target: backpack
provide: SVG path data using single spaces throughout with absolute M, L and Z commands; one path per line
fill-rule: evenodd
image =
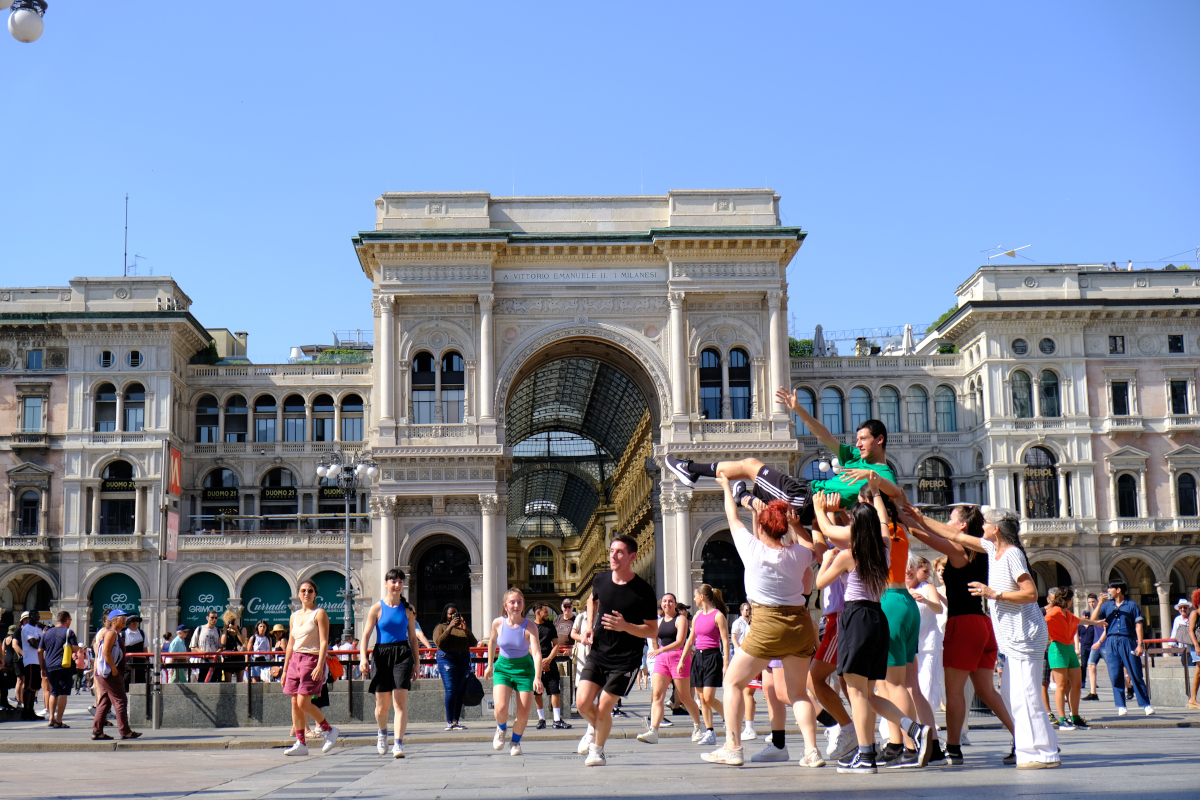
M 484 690 L 482 685 L 478 678 L 473 674 L 469 674 L 465 682 L 463 690 L 463 701 L 464 705 L 473 707 L 481 705 L 484 695 Z

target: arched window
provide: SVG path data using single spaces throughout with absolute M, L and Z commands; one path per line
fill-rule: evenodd
M 462 357 L 458 353 L 453 352 L 443 355 L 441 369 L 441 381 L 440 385 L 441 395 L 442 423 L 457 424 L 463 422 L 464 414 L 465 390 L 465 365 Z
M 206 395 L 197 400 L 196 411 L 196 443 L 217 443 L 219 432 L 219 406 L 215 397 L 211 395 Z
M 335 409 L 334 402 L 331 396 L 327 394 L 321 394 L 314 397 L 312 411 L 313 425 L 312 442 L 329 442 L 334 441 L 334 413 Z
M 879 408 L 879 418 L 884 424 L 889 433 L 897 433 L 901 431 L 900 420 L 900 401 L 898 392 L 894 387 L 886 386 L 880 389 L 878 402 Z
M 145 390 L 141 383 L 132 383 L 125 390 L 123 406 L 124 416 L 124 425 L 123 430 L 129 432 L 139 432 L 144 430 L 145 416 Z
M 1026 518 L 1036 519 L 1057 518 L 1059 514 L 1059 504 L 1056 459 L 1050 451 L 1041 447 L 1032 447 L 1026 452 L 1025 459 L 1024 480 L 1025 506 L 1024 511 Z
M 1028 373 L 1018 370 L 1012 374 L 1011 381 L 1014 414 L 1016 418 L 1033 418 L 1033 409 L 1031 379 Z
M 796 394 L 799 405 L 811 416 L 816 417 L 815 396 L 811 390 L 804 388 L 800 388 L 796 390 Z M 811 431 L 802 423 L 798 415 L 793 414 L 797 435 L 811 435 Z
M 436 388 L 437 376 L 434 369 L 435 363 L 432 354 L 423 352 L 416 355 L 413 361 L 412 372 L 412 407 L 414 424 L 431 424 L 435 423 Z
M 222 515 L 240 515 L 239 479 L 234 472 L 226 468 L 216 468 L 207 473 L 202 481 L 201 510 L 201 518 L 194 523 L 201 529 L 228 529 L 235 522 L 221 519 Z
M 303 397 L 297 394 L 292 394 L 285 398 L 283 407 L 284 421 L 284 442 L 302 442 L 306 440 L 306 405 Z
M 745 351 L 739 348 L 735 348 L 729 354 L 729 379 L 732 419 L 751 419 L 751 369 L 749 356 Z
M 278 407 L 275 398 L 270 395 L 261 395 L 254 402 L 254 442 L 271 443 L 277 440 L 276 424 Z
M 530 568 L 529 579 L 529 590 L 533 593 L 546 593 L 554 591 L 554 577 L 555 571 L 554 556 L 552 550 L 544 545 L 537 545 L 530 550 L 529 561 Z
M 341 440 L 348 442 L 363 441 L 364 415 L 364 406 L 362 398 L 356 394 L 349 394 L 341 399 Z
M 1056 418 L 1062 415 L 1059 394 L 1059 380 L 1057 374 L 1050 370 L 1043 370 L 1040 375 L 1040 390 L 1039 397 L 1041 417 Z
M 853 387 L 850 393 L 850 426 L 852 430 L 857 430 L 858 426 L 871 417 L 871 394 L 865 387 Z
M 957 432 L 956 407 L 956 399 L 954 390 L 950 386 L 941 385 L 935 389 L 935 410 L 937 430 L 941 432 Z
M 951 472 L 948 464 L 940 458 L 927 458 L 922 462 L 917 471 L 917 494 L 918 502 L 942 506 L 950 505 L 953 501 L 953 492 L 951 482 Z
M 843 395 L 837 388 L 828 387 L 822 391 L 821 404 L 821 422 L 833 435 L 845 433 L 843 421 Z
M 203 481 L 203 488 L 232 488 L 236 489 L 239 485 L 239 481 L 236 474 L 232 470 L 225 468 L 218 468 L 207 473 Z
M 226 399 L 225 408 L 225 442 L 246 442 L 248 433 L 248 408 L 245 398 L 240 395 L 233 395 Z
M 914 433 L 924 433 L 929 431 L 928 404 L 928 397 L 924 388 L 918 385 L 914 385 L 909 388 L 906 396 L 907 416 L 907 431 Z
M 104 383 L 97 388 L 95 394 L 95 432 L 116 432 L 117 415 L 116 410 L 117 401 L 116 388 L 112 383 Z
M 1136 518 L 1138 514 L 1138 493 L 1137 480 L 1131 475 L 1127 473 L 1117 477 L 1117 511 L 1118 517 L 1127 518 Z
M 716 350 L 706 349 L 701 353 L 699 371 L 700 412 L 702 418 L 712 420 L 721 419 L 722 393 L 722 385 L 720 355 Z
M 1196 477 L 1190 473 L 1180 473 L 1177 478 L 1176 485 L 1178 516 L 1183 517 L 1193 517 L 1198 516 L 1197 489 Z
M 294 515 L 298 514 L 297 491 L 298 482 L 290 469 L 277 467 L 268 471 L 261 481 L 260 511 L 264 518 L 261 523 L 264 530 L 284 530 L 295 529 L 298 524 L 295 518 L 290 519 L 283 515 Z
M 29 490 L 21 494 L 20 501 L 18 527 L 18 535 L 35 536 L 39 533 L 39 507 L 40 497 L 37 491 Z
M 102 472 L 100 490 L 100 534 L 126 535 L 134 533 L 136 504 L 135 499 L 136 488 L 132 466 L 127 461 L 117 460 L 108 464 Z

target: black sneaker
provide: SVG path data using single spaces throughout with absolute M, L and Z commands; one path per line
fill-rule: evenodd
M 937 741 L 935 731 L 929 726 L 921 725 L 915 735 L 912 734 L 916 747 L 918 762 L 917 766 L 924 767 L 930 762 L 931 750 L 933 743 Z
M 864 754 L 856 751 L 850 763 L 843 767 L 840 761 L 836 772 L 844 774 L 874 774 L 878 771 L 874 753 L 868 754 Z
M 885 765 L 887 769 L 917 768 L 921 766 L 919 756 L 919 751 L 904 748 L 898 756 Z
M 1006 765 L 1015 765 L 1016 763 L 1015 744 L 1009 754 L 1004 757 L 1003 762 Z
M 1089 723 L 1083 717 L 1076 715 L 1072 715 L 1072 723 L 1077 730 L 1089 730 L 1091 727 Z
M 948 758 L 940 744 L 940 740 L 933 740 L 928 764 L 930 766 L 944 766 L 948 764 Z
M 1134 695 L 1133 687 L 1127 687 L 1125 694 L 1127 700 L 1133 699 Z
M 956 748 L 948 745 L 944 755 L 945 755 L 946 763 L 950 766 L 961 766 L 964 762 L 964 758 L 961 749 L 961 745 Z
M 694 487 L 699 478 L 684 467 L 684 462 L 673 456 L 667 454 L 664 458 L 664 464 L 681 482 L 690 487 Z
M 1048 712 L 1049 719 L 1051 724 L 1053 728 L 1058 729 L 1060 728 L 1060 721 L 1058 717 L 1052 712 Z
M 738 480 L 731 485 L 731 493 L 735 503 L 739 507 L 744 507 L 743 500 L 747 498 L 751 498 L 754 496 L 749 492 L 745 480 Z
M 544 718 L 540 718 L 536 726 L 536 729 L 541 730 L 546 728 L 546 721 Z
M 1083 697 L 1082 696 L 1082 700 L 1089 701 L 1098 701 L 1099 699 L 1098 695 L 1094 693 L 1090 693 Z
M 554 721 L 552 726 L 554 729 L 558 729 L 563 730 L 572 728 L 572 725 L 569 724 L 562 720 Z
M 837 767 L 849 767 L 854 761 L 858 755 L 857 747 L 852 750 L 846 755 L 837 760 Z
M 885 768 L 889 766 L 892 761 L 900 757 L 903 752 L 903 746 L 889 743 L 884 747 L 877 760 L 879 764 Z

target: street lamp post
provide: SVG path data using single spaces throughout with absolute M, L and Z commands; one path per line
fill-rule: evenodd
M 12 9 L 8 22 L 8 28 L 12 36 L 19 41 L 25 43 L 32 43 L 40 37 L 44 29 L 43 17 L 47 9 L 47 0 L 0 0 L 0 10 Z
M 345 625 L 343 635 L 347 632 L 353 635 L 355 628 L 353 605 L 355 594 L 351 580 L 351 526 L 349 501 L 352 493 L 359 489 L 360 483 L 368 487 L 372 480 L 378 476 L 379 470 L 373 460 L 357 451 L 352 454 L 343 453 L 339 451 L 329 454 L 320 460 L 316 469 L 318 477 L 333 480 L 342 491 L 345 507 L 345 588 L 338 593 L 345 598 Z

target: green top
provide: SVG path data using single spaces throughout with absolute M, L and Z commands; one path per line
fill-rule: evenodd
M 868 482 L 864 480 L 852 482 L 843 474 L 830 479 L 811 481 L 812 492 L 822 491 L 835 493 L 841 495 L 841 508 L 848 508 L 856 502 L 859 491 Z M 869 463 L 863 460 L 858 449 L 845 444 L 839 444 L 837 456 L 843 470 L 856 469 L 868 469 L 872 470 L 893 483 L 897 483 L 893 469 L 886 462 L 879 464 Z

